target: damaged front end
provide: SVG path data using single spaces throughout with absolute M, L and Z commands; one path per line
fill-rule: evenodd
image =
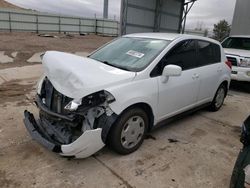
M 80 158 L 85 158 L 95 153 L 105 145 L 106 139 L 110 128 L 118 116 L 109 108 L 109 104 L 115 100 L 113 96 L 106 91 L 100 91 L 87 96 L 81 99 L 75 99 L 67 97 L 55 89 L 47 77 L 45 77 L 39 86 L 38 93 L 36 96 L 36 104 L 39 109 L 39 119 L 35 120 L 34 115 L 27 111 L 24 112 L 24 122 L 27 129 L 33 138 L 50 150 L 59 153 L 64 156 Z

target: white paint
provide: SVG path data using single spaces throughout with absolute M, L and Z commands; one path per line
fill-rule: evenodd
M 13 58 L 8 56 L 7 54 L 6 56 L 4 51 L 0 51 L 0 63 L 11 63 L 15 60 Z
M 226 54 L 231 55 L 233 55 L 238 56 L 243 58 L 244 57 L 249 57 L 250 59 L 250 50 L 235 49 L 224 48 Z
M 85 96 L 94 92 L 99 91 L 110 86 L 117 85 L 131 81 L 135 76 L 134 72 L 125 71 L 102 63 L 95 60 L 89 58 L 85 58 L 71 54 L 60 52 L 50 51 L 46 52 L 43 58 L 43 65 L 45 73 L 56 89 L 65 95 L 72 98 L 81 98 Z
M 167 76 L 165 77 L 174 76 L 180 76 L 182 72 L 182 68 L 180 66 L 174 65 L 167 65 L 163 70 L 162 76 Z
M 101 135 L 102 129 L 98 128 L 98 129 L 91 130 L 87 130 L 76 140 L 72 143 L 68 145 L 62 145 L 61 147 L 62 151 L 61 155 L 64 156 L 74 156 L 77 158 L 85 158 L 90 156 L 98 151 L 102 148 L 103 148 L 105 144 L 102 142 Z
M 232 80 L 241 81 L 246 81 L 250 82 L 250 66 L 249 68 L 243 67 L 239 67 L 233 66 L 232 69 L 232 71 L 236 71 L 238 73 L 236 74 L 231 74 L 231 76 Z

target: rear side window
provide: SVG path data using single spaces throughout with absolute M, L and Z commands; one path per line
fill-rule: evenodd
M 198 46 L 198 50 L 197 61 L 198 66 L 203 66 L 220 62 L 221 60 L 220 46 L 216 44 L 210 42 L 204 41 L 198 41 L 197 46 Z

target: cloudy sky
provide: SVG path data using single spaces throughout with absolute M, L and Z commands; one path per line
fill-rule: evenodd
M 12 3 L 18 5 L 25 8 L 28 8 L 40 11 L 70 15 L 82 16 L 87 17 L 95 17 L 93 16 L 101 17 L 102 15 L 103 4 L 103 0 L 6 0 Z M 198 27 L 207 28 L 211 31 L 213 27 L 213 24 L 217 22 L 222 19 L 225 19 L 231 23 L 234 11 L 234 8 L 236 0 L 197 0 L 193 7 L 188 16 L 187 23 L 187 28 L 192 29 Z M 118 19 L 120 10 L 120 0 L 109 0 L 109 18 L 114 18 Z

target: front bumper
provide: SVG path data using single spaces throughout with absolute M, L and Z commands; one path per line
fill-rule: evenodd
M 233 65 L 232 70 L 231 76 L 232 80 L 241 81 L 246 81 L 250 82 L 250 68 L 242 67 L 238 67 L 234 66 Z
M 35 120 L 34 116 L 30 112 L 26 111 L 24 113 L 24 123 L 28 131 L 34 140 L 35 140 L 48 149 L 54 152 L 58 153 L 63 156 L 73 157 L 80 158 L 85 158 L 90 156 L 98 151 L 102 148 L 103 148 L 105 144 L 103 142 L 101 137 L 102 131 L 101 127 L 96 129 L 91 130 L 87 130 L 77 139 L 73 142 L 69 144 L 65 145 L 61 145 L 57 143 L 56 143 L 47 136 L 45 131 L 40 129 L 42 129 L 42 127 L 38 124 L 42 122 L 40 122 Z

